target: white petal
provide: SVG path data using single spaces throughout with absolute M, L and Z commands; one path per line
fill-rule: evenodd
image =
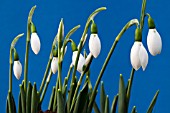
M 34 53 L 37 54 L 39 53 L 41 44 L 40 45 L 40 40 L 37 34 L 38 33 L 32 33 L 31 36 L 31 47 Z
M 80 54 L 78 63 L 77 70 L 81 73 L 83 70 L 83 66 L 85 63 L 85 59 L 82 54 Z M 77 57 L 78 51 L 74 51 L 72 57 L 72 64 L 75 65 L 76 57 Z
M 57 71 L 58 69 L 58 58 L 57 57 L 53 57 L 51 64 L 51 68 L 54 75 Z
M 134 43 L 131 49 L 130 57 L 131 63 L 134 69 L 137 70 L 139 69 L 141 65 L 139 57 L 139 52 L 141 44 L 141 42 L 134 42 Z
M 161 53 L 162 47 L 162 41 L 160 36 L 156 29 L 149 29 L 148 35 L 147 38 L 147 45 L 150 53 L 154 56 Z
M 97 58 L 100 52 L 101 48 L 101 43 L 99 38 L 97 34 L 91 34 L 90 36 L 89 45 L 89 49 L 92 54 L 95 58 Z
M 141 42 L 141 46 L 139 52 L 139 57 L 140 61 L 143 71 L 144 71 L 148 63 L 148 54 L 142 43 Z
M 64 54 L 64 56 L 67 50 L 67 45 L 65 48 Z M 61 51 L 63 51 L 63 47 L 62 46 Z
M 20 62 L 21 61 L 14 61 L 13 70 L 15 77 L 19 80 L 21 76 L 22 70 L 22 66 Z
M 85 60 L 85 65 L 88 65 L 92 56 L 92 54 L 90 52 L 89 54 Z

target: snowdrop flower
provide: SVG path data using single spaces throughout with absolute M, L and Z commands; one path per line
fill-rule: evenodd
M 90 63 L 91 57 L 93 57 L 91 53 L 89 53 L 89 54 L 85 60 L 85 65 L 88 65 Z
M 80 54 L 78 62 L 77 69 L 80 73 L 83 71 L 83 67 L 85 63 L 85 59 L 81 53 Z M 78 51 L 74 51 L 72 57 L 72 64 L 75 65 L 76 58 L 78 53 Z
M 156 56 L 156 55 L 161 53 L 162 47 L 162 41 L 160 36 L 155 27 L 155 25 L 153 19 L 149 16 L 148 20 L 148 24 L 149 28 L 147 39 L 147 44 L 149 51 L 151 54 L 151 55 Z
M 31 47 L 32 49 L 35 54 L 38 54 L 40 50 L 40 46 L 41 46 L 40 40 L 37 34 L 36 29 L 36 28 L 32 22 L 31 24 L 31 33 L 32 31 L 31 36 L 31 41 L 30 39 Z
M 53 57 L 51 64 L 51 69 L 54 75 L 57 71 L 58 69 L 58 58 L 57 57 Z
M 101 49 L 101 43 L 97 33 L 97 27 L 95 23 L 94 22 L 93 20 L 92 22 L 91 29 L 91 33 L 89 41 L 89 49 L 91 54 L 96 58 L 97 58 L 100 53 Z
M 141 30 L 138 28 L 137 27 L 135 34 L 136 34 L 135 37 L 135 41 L 131 49 L 130 57 L 131 63 L 134 69 L 137 70 L 142 66 L 143 71 L 145 70 L 148 63 L 148 54 L 141 41 L 142 36 L 141 34 Z
M 58 68 L 58 50 L 56 49 L 57 50 L 53 50 L 53 58 L 51 64 L 51 69 L 53 74 L 55 74 L 57 72 Z
M 19 80 L 21 76 L 22 70 L 22 66 L 19 60 L 19 57 L 17 53 L 16 52 L 15 50 L 14 53 L 14 61 L 13 70 L 15 77 Z

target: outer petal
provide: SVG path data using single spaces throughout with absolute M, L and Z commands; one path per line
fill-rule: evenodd
M 149 51 L 151 54 L 152 55 L 154 56 L 161 53 L 162 47 L 162 41 L 160 36 L 156 29 L 149 29 L 148 35 L 147 38 L 147 43 Z
M 82 54 L 80 54 L 78 64 L 77 69 L 80 73 L 84 70 L 82 70 L 83 66 L 85 63 L 85 59 Z M 72 64 L 75 65 L 75 63 L 78 51 L 74 51 L 72 57 Z
M 37 54 L 39 53 L 41 44 L 40 45 L 40 40 L 37 34 L 38 33 L 32 33 L 31 36 L 31 47 L 34 53 Z
M 141 46 L 139 52 L 139 57 L 140 61 L 143 71 L 144 71 L 148 63 L 148 54 L 142 43 L 141 42 Z
M 96 58 L 97 58 L 101 50 L 101 43 L 99 38 L 97 34 L 91 34 L 90 36 L 89 45 L 89 49 L 92 55 Z
M 57 71 L 58 69 L 58 58 L 57 57 L 53 57 L 51 64 L 51 68 L 54 75 Z
M 13 70 L 15 77 L 19 80 L 21 76 L 22 70 L 22 66 L 20 62 L 21 61 L 14 61 Z
M 92 56 L 92 54 L 90 52 L 85 60 L 85 65 L 88 65 Z
M 139 57 L 139 52 L 141 44 L 141 42 L 135 42 L 132 47 L 131 50 L 130 57 L 131 63 L 134 69 L 137 70 L 139 69 L 141 65 Z

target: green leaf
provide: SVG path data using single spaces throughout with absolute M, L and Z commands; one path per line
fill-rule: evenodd
M 13 113 L 16 113 L 16 106 L 15 101 L 13 95 L 14 94 L 11 94 L 12 102 Z
M 64 100 L 64 104 L 66 102 L 66 98 L 67 90 L 67 85 L 64 85 L 66 86 L 61 89 L 63 89 L 62 92 L 63 98 Z
M 96 113 L 100 113 L 100 111 L 96 102 L 95 101 L 93 105 L 94 111 Z
M 9 110 L 8 99 L 6 101 L 6 113 L 9 113 Z
M 32 86 L 30 82 L 28 84 L 27 94 L 26 99 L 26 113 L 31 113 L 31 100 L 32 90 Z
M 35 82 L 32 90 L 31 103 L 31 113 L 37 113 L 38 109 L 38 104 L 37 99 L 38 101 L 37 96 L 38 98 L 37 91 L 36 84 Z
M 126 95 L 124 82 L 123 77 L 124 76 L 120 75 L 119 84 L 119 93 L 118 106 L 118 112 L 121 113 L 127 113 L 127 105 L 126 102 L 127 104 L 126 99 Z
M 106 96 L 104 88 L 104 84 L 102 80 L 100 90 L 100 102 L 101 112 L 104 113 L 105 109 L 105 104 Z
M 78 98 L 75 105 L 73 113 L 84 113 L 83 109 L 84 110 L 87 110 L 87 108 L 84 108 L 86 103 L 88 100 L 88 86 L 87 81 L 86 83 L 80 92 L 80 95 L 79 93 Z
M 20 85 L 21 98 L 22 112 L 23 113 L 27 112 L 26 111 L 26 91 L 25 93 L 24 89 L 22 85 Z
M 104 113 L 109 113 L 109 98 L 107 94 L 105 102 L 105 109 Z
M 60 89 L 58 89 L 57 94 L 57 113 L 65 113 L 65 106 L 62 93 Z
M 147 111 L 147 113 L 152 113 L 154 106 L 156 103 L 157 98 L 159 93 L 159 90 L 158 90 L 153 98 Z
M 19 93 L 19 97 L 18 104 L 19 102 L 18 107 L 18 113 L 22 113 L 22 105 L 21 96 L 21 92 Z
M 53 105 L 55 93 L 55 88 L 54 86 L 52 92 L 49 103 L 48 110 L 53 110 Z
M 116 113 L 116 109 L 118 101 L 118 93 L 114 98 L 112 103 L 111 112 L 112 113 Z
M 134 106 L 131 112 L 132 113 L 137 113 L 136 108 L 136 106 Z

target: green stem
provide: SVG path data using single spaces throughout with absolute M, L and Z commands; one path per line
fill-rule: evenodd
M 106 8 L 105 7 L 101 7 L 101 8 L 96 9 L 89 17 L 87 21 L 85 26 L 84 31 L 80 40 L 78 51 L 78 52 L 75 63 L 73 72 L 72 77 L 71 85 L 73 82 L 74 84 L 75 78 L 75 76 L 77 68 L 79 58 L 81 50 L 82 50 L 84 44 L 82 43 L 84 43 L 86 38 L 85 37 L 91 22 L 91 19 L 92 21 L 94 17 L 100 12 L 104 10 L 106 10 Z
M 117 44 L 121 37 L 129 27 L 135 24 L 137 27 L 139 24 L 139 23 L 137 19 L 133 19 L 129 21 L 123 28 L 116 38 L 108 54 L 107 58 L 106 58 L 101 70 L 97 80 L 95 84 L 94 89 L 91 96 L 89 105 L 88 106 L 88 113 L 91 112 L 92 106 L 96 96 L 95 94 L 97 90 L 99 84 L 105 70 L 108 63 L 115 48 Z
M 140 29 L 143 30 L 144 20 L 145 14 L 146 4 L 146 0 L 143 0 L 141 12 L 140 23 Z
M 46 67 L 46 68 L 42 82 L 40 88 L 39 92 L 41 96 L 41 94 L 45 84 L 45 79 L 46 81 L 47 77 L 50 67 L 52 59 L 50 56 L 47 66 Z
M 40 102 L 41 104 L 45 96 L 49 83 L 52 75 L 52 71 L 50 70 L 48 77 L 46 81 L 46 83 L 41 96 Z
M 131 73 L 128 87 L 127 92 L 127 108 L 129 104 L 131 90 L 134 76 L 135 70 L 133 67 Z
M 24 82 L 25 80 L 24 85 L 24 89 L 26 92 L 27 83 L 28 79 L 27 81 L 28 75 L 27 77 L 28 71 L 28 61 L 29 51 L 30 37 L 31 32 L 30 29 L 31 26 L 30 25 L 32 21 L 32 17 L 35 9 L 36 7 L 37 6 L 33 6 L 30 11 L 29 14 L 27 22 L 27 31 L 26 46 L 25 60 L 24 71 Z

